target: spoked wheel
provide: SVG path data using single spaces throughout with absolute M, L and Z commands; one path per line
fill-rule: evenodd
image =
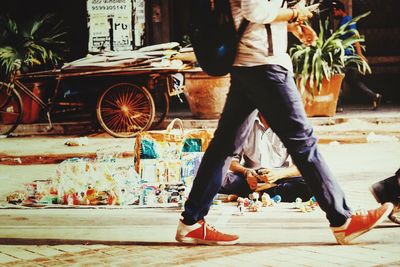
M 153 122 L 151 126 L 152 129 L 157 129 L 162 123 L 165 119 L 169 111 L 169 97 L 168 93 L 160 88 L 154 88 L 151 92 L 152 97 L 155 104 L 155 114 Z
M 14 89 L 10 87 L 6 84 L 0 81 L 0 135 L 8 135 L 14 131 L 19 124 L 22 118 L 22 114 L 23 106 L 21 98 L 18 92 Z
M 98 101 L 96 110 L 98 120 L 105 131 L 116 137 L 132 137 L 142 131 L 149 129 L 153 121 L 155 112 L 154 103 L 151 94 L 144 88 L 128 83 L 119 83 L 110 87 L 103 92 Z

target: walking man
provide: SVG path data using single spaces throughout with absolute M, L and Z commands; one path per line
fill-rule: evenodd
M 370 99 L 372 104 L 371 109 L 374 110 L 378 109 L 381 103 L 382 95 L 373 91 L 364 84 L 360 79 L 360 74 L 358 70 L 357 66 L 351 65 L 346 67 L 345 76 L 345 81 L 353 90 L 357 90 L 362 93 Z M 348 15 L 342 2 L 336 0 L 332 2 L 333 10 L 333 14 L 335 19 L 339 20 L 338 28 L 345 24 L 352 20 L 352 17 Z M 349 56 L 356 54 L 358 55 L 366 61 L 366 58 L 364 57 L 360 43 L 356 42 L 354 45 L 353 49 L 346 49 L 345 54 Z M 352 24 L 347 27 L 350 29 L 357 30 L 356 24 Z M 350 36 L 343 36 L 344 40 Z
M 386 218 L 393 208 L 392 203 L 386 203 L 376 210 L 371 210 L 364 214 L 353 214 L 346 201 L 343 191 L 331 173 L 317 147 L 317 139 L 310 124 L 307 120 L 300 94 L 294 82 L 290 57 L 287 53 L 287 34 L 289 30 L 304 43 L 311 44 L 316 40 L 316 34 L 312 29 L 301 24 L 313 15 L 301 2 L 293 8 L 286 8 L 286 1 L 278 0 L 230 0 L 232 12 L 237 29 L 243 18 L 250 22 L 239 43 L 237 56 L 231 75 L 231 87 L 213 139 L 205 153 L 177 228 L 176 240 L 185 243 L 217 245 L 222 244 L 236 244 L 240 238 L 236 235 L 226 234 L 209 225 L 204 218 L 208 213 L 214 197 L 221 187 L 221 182 L 229 167 L 233 153 L 241 150 L 251 126 L 242 131 L 238 131 L 246 118 L 253 110 L 258 109 L 285 146 L 326 216 L 338 244 L 346 244 L 356 237 L 366 232 Z

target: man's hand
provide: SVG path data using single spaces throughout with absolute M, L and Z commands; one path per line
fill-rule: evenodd
M 303 44 L 308 45 L 314 45 L 316 41 L 318 38 L 316 32 L 309 26 L 302 23 L 294 22 L 295 23 L 288 24 L 288 30 L 293 33 L 294 36 L 300 40 Z
M 245 174 L 245 177 L 248 184 L 251 190 L 255 190 L 257 187 L 257 172 L 256 174 L 255 170 L 248 169 Z
M 263 168 L 258 170 L 259 175 L 258 178 L 263 181 L 263 182 L 272 184 L 279 180 L 280 179 L 287 177 L 286 173 L 286 169 L 277 169 Z
M 279 180 L 286 177 L 285 169 L 269 169 L 269 171 L 266 175 L 268 179 L 269 183 L 274 183 Z
M 316 32 L 308 25 L 304 24 L 300 24 L 301 32 L 302 30 L 302 35 L 303 37 L 301 41 L 305 44 L 308 45 L 314 45 L 318 38 Z
M 313 16 L 313 14 L 310 10 L 310 9 L 305 6 L 305 0 L 302 0 L 298 2 L 294 7 L 298 12 L 297 21 L 300 22 L 306 21 Z

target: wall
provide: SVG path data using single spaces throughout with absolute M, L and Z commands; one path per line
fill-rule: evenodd
M 383 94 L 385 100 L 392 103 L 400 103 L 400 94 L 398 88 L 398 84 L 400 84 L 400 21 L 398 18 L 398 1 L 394 0 L 383 0 L 379 1 L 373 0 L 352 0 L 353 16 L 362 14 L 368 11 L 372 11 L 370 15 L 359 22 L 358 25 L 360 32 L 366 37 L 365 45 L 366 49 L 365 53 L 372 68 L 372 75 L 364 76 L 364 81 L 374 90 Z

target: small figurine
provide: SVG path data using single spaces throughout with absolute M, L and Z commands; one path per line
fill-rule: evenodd
M 254 201 L 254 202 L 258 200 L 259 198 L 259 193 L 258 192 L 254 192 L 249 194 L 249 199 Z
M 264 192 L 261 198 L 262 203 L 264 207 L 266 207 L 270 198 L 269 194 L 268 194 Z
M 77 193 L 77 200 L 79 205 L 83 205 L 87 204 L 85 202 L 85 192 L 81 191 L 83 192 Z
M 317 207 L 317 203 L 315 201 L 315 197 L 311 197 L 310 200 L 306 202 L 302 202 L 302 199 L 300 198 L 296 198 L 295 203 L 296 207 L 294 207 L 298 209 L 303 213 L 305 213 L 313 211 Z
M 86 200 L 88 200 L 84 202 L 86 202 L 90 205 L 96 205 L 97 203 L 97 193 L 95 189 L 92 185 L 89 184 L 86 191 Z
M 239 197 L 237 202 L 238 214 L 239 215 L 243 215 L 244 213 L 244 199 L 240 197 Z
M 252 204 L 248 207 L 250 212 L 257 212 L 259 208 L 259 207 L 254 203 Z
M 280 203 L 282 199 L 280 195 L 276 195 L 271 199 L 276 203 Z
M 17 205 L 23 203 L 23 202 L 27 197 L 27 195 L 22 191 L 16 191 L 8 195 L 6 199 L 8 203 Z
M 261 203 L 262 201 L 262 206 L 265 207 L 269 206 L 273 206 L 275 202 L 274 203 L 273 199 L 271 199 L 270 195 L 266 193 L 263 193 L 261 200 L 262 199 Z
M 307 212 L 306 207 L 306 206 L 302 204 L 300 207 L 300 211 L 303 213 L 306 213 Z
M 300 208 L 302 205 L 302 199 L 298 197 L 295 199 L 295 208 L 300 209 Z
M 250 200 L 248 198 L 244 198 L 243 203 L 244 203 L 244 207 L 248 207 L 250 204 Z
M 74 203 L 74 198 L 72 194 L 69 194 L 67 198 L 67 205 L 73 205 Z

